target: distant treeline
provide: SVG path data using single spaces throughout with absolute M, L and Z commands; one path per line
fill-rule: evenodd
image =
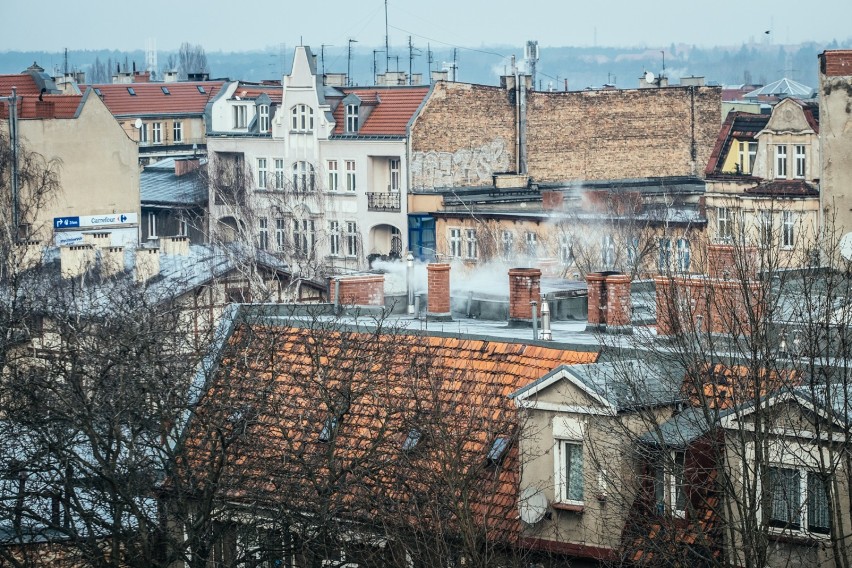
M 817 55 L 825 49 L 849 49 L 852 43 L 850 39 L 822 44 L 812 42 L 794 45 L 775 45 L 767 43 L 751 43 L 736 47 L 698 47 L 681 44 L 658 47 L 620 48 L 608 47 L 541 47 L 536 76 L 536 89 L 577 90 L 611 84 L 622 88 L 635 87 L 645 72 L 665 73 L 673 85 L 683 76 L 703 76 L 708 84 L 765 84 L 785 76 L 814 87 L 817 82 Z M 326 48 L 322 54 L 316 45 L 318 71 L 344 73 L 350 68 L 354 85 L 372 84 L 374 72 L 382 73 L 386 69 L 421 73 L 428 82 L 430 54 L 432 71 L 448 67 L 455 61 L 458 81 L 486 84 L 498 84 L 500 75 L 511 72 L 511 56 L 515 55 L 518 62 L 523 60 L 524 46 L 499 46 L 474 49 L 430 49 L 425 45 L 416 45 L 412 53 L 405 45 L 391 49 L 392 57 L 388 58 L 376 48 L 353 47 L 351 62 L 345 48 Z M 200 54 L 211 77 L 255 81 L 278 78 L 289 71 L 293 51 L 292 47 L 246 52 L 204 52 L 203 47 L 185 45 L 178 51 L 157 51 L 158 73 L 177 67 L 187 58 L 186 47 L 197 60 Z M 35 62 L 49 72 L 84 71 L 89 82 L 108 82 L 118 68 L 144 71 L 146 58 L 143 50 L 124 52 L 112 50 L 70 51 L 66 54 L 50 52 L 0 52 L 0 73 L 19 73 Z M 201 70 L 183 69 L 182 74 Z

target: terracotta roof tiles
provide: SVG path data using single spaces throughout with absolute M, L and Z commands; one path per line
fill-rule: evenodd
M 23 119 L 71 119 L 75 117 L 83 99 L 83 95 L 49 95 L 45 94 L 40 101 L 38 95 L 29 95 L 21 97 L 18 103 L 18 118 Z M 7 103 L 0 102 L 0 118 L 8 118 L 8 107 Z
M 40 90 L 32 76 L 27 73 L 22 74 L 14 74 L 0 75 L 0 96 L 10 96 L 14 86 L 18 95 L 33 95 L 38 96 Z
M 340 89 L 347 94 L 354 93 L 367 104 L 375 105 L 371 113 L 357 131 L 359 135 L 405 135 L 408 123 L 422 103 L 429 91 L 429 86 L 413 86 L 411 87 L 376 87 L 367 89 L 353 88 Z M 336 122 L 334 134 L 339 135 L 347 134 L 345 128 L 345 104 L 339 104 L 333 114 Z
M 114 116 L 135 116 L 161 114 L 184 115 L 202 115 L 208 102 L 214 98 L 225 83 L 221 81 L 202 81 L 199 82 L 149 83 L 108 84 L 89 85 L 98 91 L 104 103 Z

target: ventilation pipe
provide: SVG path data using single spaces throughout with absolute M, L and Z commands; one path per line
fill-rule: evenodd
M 542 301 L 541 310 L 541 320 L 542 322 L 541 339 L 547 341 L 552 341 L 551 323 L 551 314 L 549 309 L 549 305 L 547 301 Z
M 413 281 L 414 275 L 414 258 L 413 254 L 410 250 L 406 255 L 407 267 L 407 284 L 408 314 L 413 315 L 415 314 L 414 295 L 414 285 Z

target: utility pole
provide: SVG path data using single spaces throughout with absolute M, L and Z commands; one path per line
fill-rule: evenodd
M 329 47 L 332 45 L 328 44 L 322 44 L 321 47 L 321 61 L 322 71 L 323 77 L 326 73 L 326 72 L 324 60 L 324 49 L 325 47 Z
M 378 73 L 376 56 L 378 53 L 382 53 L 382 50 L 373 50 L 373 72 L 374 82 L 373 80 L 374 85 L 378 85 L 377 77 Z
M 350 38 L 348 41 L 348 45 L 347 68 L 347 86 L 352 86 L 351 71 L 352 44 L 358 41 Z
M 427 42 L 427 54 L 428 74 L 428 78 L 430 85 L 432 81 L 432 73 L 433 55 L 430 42 Z
M 412 37 L 410 36 L 408 37 L 409 59 L 409 63 L 408 84 L 411 85 L 413 84 L 413 61 L 415 57 L 420 55 L 420 50 L 413 47 L 412 41 Z

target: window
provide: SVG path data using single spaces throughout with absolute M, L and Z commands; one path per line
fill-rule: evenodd
M 627 250 L 627 263 L 630 268 L 634 268 L 637 267 L 639 260 L 639 246 L 640 242 L 638 237 L 633 237 L 628 239 Z
M 182 214 L 178 217 L 177 236 L 188 236 L 188 221 L 185 216 Z
M 282 218 L 277 218 L 276 221 L 276 247 L 279 252 L 284 251 L 286 247 L 286 221 Z
M 402 451 L 410 451 L 414 449 L 418 444 L 422 437 L 422 433 L 418 429 L 414 428 L 409 431 L 405 440 L 402 445 Z
M 671 242 L 669 238 L 661 238 L 659 241 L 659 251 L 658 270 L 662 273 L 667 273 L 671 265 Z
M 501 250 L 502 256 L 504 260 L 509 260 L 512 258 L 514 251 L 514 232 L 507 230 L 503 230 L 501 233 Z
M 795 177 L 800 179 L 806 177 L 806 149 L 805 145 L 795 145 L 795 166 L 796 168 Z
M 556 497 L 559 502 L 571 504 L 582 505 L 584 500 L 584 476 L 582 442 L 571 440 L 558 440 L 556 456 Z
M 339 221 L 329 221 L 329 254 L 332 256 L 340 256 L 340 226 Z
M 782 179 L 786 179 L 787 175 L 787 147 L 784 145 L 778 145 L 776 148 L 776 167 L 775 178 Z
M 730 240 L 732 236 L 732 231 L 730 213 L 731 213 L 728 207 L 717 207 L 716 211 L 717 229 L 717 235 L 719 239 Z
M 236 128 L 246 128 L 247 116 L 247 109 L 245 105 L 235 105 L 233 108 L 233 118 L 234 116 L 233 127 Z
M 526 232 L 525 236 L 526 248 L 526 253 L 528 257 L 533 258 L 537 258 L 538 254 L 537 238 L 537 234 L 534 232 Z
M 314 114 L 313 110 L 309 105 L 299 104 L 291 108 L 291 130 L 297 132 L 312 132 L 314 127 Z
M 157 238 L 157 220 L 155 212 L 149 212 L 147 217 L 148 223 L 148 238 Z
M 685 451 L 674 451 L 659 456 L 657 462 L 653 467 L 654 495 L 656 513 L 660 515 L 668 514 L 680 518 L 685 518 L 686 514 L 685 457 Z
M 283 190 L 286 178 L 285 175 L 284 158 L 275 158 L 274 161 L 274 186 L 276 190 Z
M 152 123 L 151 142 L 154 144 L 160 144 L 163 142 L 162 137 L 162 123 L 158 122 Z
M 197 85 L 196 87 L 199 93 L 202 94 L 206 94 L 206 92 L 204 86 L 200 85 Z
M 318 439 L 322 442 L 327 442 L 330 440 L 336 429 L 338 424 L 338 419 L 335 417 L 328 417 L 325 421 L 323 427 L 321 431 Z
M 795 243 L 795 236 L 794 232 L 795 228 L 795 216 L 793 212 L 789 211 L 782 211 L 782 247 L 786 249 L 793 248 Z
M 829 488 L 824 479 L 815 472 L 809 472 L 792 468 L 770 467 L 768 473 L 770 500 L 767 516 L 769 525 L 773 527 L 798 531 L 805 529 L 809 532 L 824 534 L 829 534 L 831 524 L 828 507 L 828 494 Z
M 561 234 L 559 237 L 559 257 L 562 263 L 569 266 L 573 264 L 574 260 L 573 253 L 572 240 L 571 235 L 565 234 Z
M 346 104 L 346 133 L 355 133 L 358 131 L 359 121 L 359 106 L 355 104 Z
M 757 142 L 749 142 L 739 141 L 739 158 L 738 165 L 739 173 L 748 174 L 752 173 L 757 152 Z
M 772 241 L 772 211 L 760 211 L 759 220 L 759 237 L 761 246 L 767 247 L 771 245 Z
M 177 143 L 183 141 L 182 130 L 182 122 L 173 122 L 173 142 Z
M 170 92 L 167 86 L 161 86 L 161 89 L 164 95 L 170 95 Z
M 462 254 L 461 229 L 457 228 L 450 228 L 449 231 L 449 256 L 453 258 L 460 258 Z
M 258 105 L 258 128 L 261 133 L 269 132 L 270 128 L 270 109 L 269 105 Z
M 358 240 L 357 223 L 353 221 L 346 221 L 346 255 L 350 257 L 354 257 L 358 255 Z
M 140 138 L 139 139 L 140 143 L 144 144 L 148 144 L 148 125 L 143 123 L 139 130 L 139 134 Z
M 257 187 L 260 189 L 267 189 L 267 162 L 266 158 L 257 158 Z
M 127 87 L 127 91 L 129 95 L 133 96 L 137 96 L 136 95 L 135 89 L 131 87 Z
M 506 455 L 510 444 L 509 438 L 504 436 L 499 436 L 494 439 L 486 457 L 488 465 L 498 465 L 502 462 Z
M 677 241 L 676 255 L 677 253 L 677 270 L 680 272 L 689 272 L 691 262 L 690 245 L 689 240 L 685 238 L 680 238 Z
M 259 249 L 263 250 L 267 250 L 268 246 L 268 222 L 266 218 L 260 218 L 259 221 L 258 244 Z
M 391 192 L 396 192 L 400 191 L 400 159 L 391 159 L 389 164 L 390 166 L 390 184 L 389 188 Z
M 346 190 L 352 192 L 356 191 L 356 165 L 354 160 L 345 160 L 346 176 Z
M 315 188 L 315 178 L 313 165 L 305 161 L 301 161 L 293 163 L 293 187 L 295 191 L 313 191 Z
M 327 187 L 328 191 L 338 191 L 339 185 L 339 177 L 338 164 L 337 160 L 329 160 L 327 163 L 327 170 L 328 176 Z
M 466 229 L 466 258 L 471 259 L 476 259 L 478 255 L 477 244 L 476 229 Z
M 293 219 L 293 240 L 296 255 L 303 257 L 309 257 L 313 251 L 315 240 L 314 221 L 311 219 Z
M 615 262 L 615 247 L 612 235 L 608 234 L 602 238 L 601 249 L 601 258 L 602 266 L 606 268 L 612 267 Z

